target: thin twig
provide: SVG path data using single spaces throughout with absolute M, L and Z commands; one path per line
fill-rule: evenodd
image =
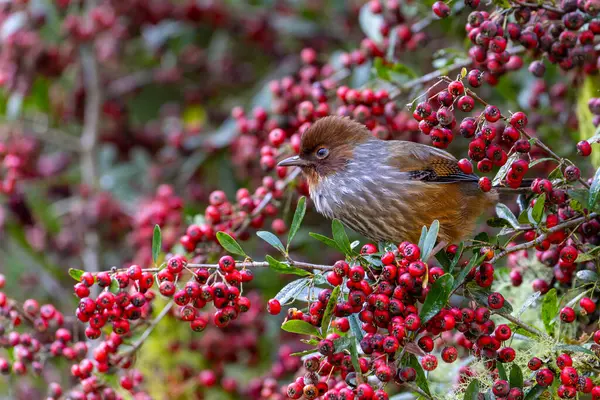
M 410 383 L 404 383 L 404 385 L 412 391 L 419 393 L 422 396 L 427 399 L 429 399 L 433 400 L 433 397 L 429 395 L 421 389 L 415 385 Z
M 131 349 L 126 352 L 125 355 L 132 355 L 142 346 L 145 341 L 160 322 L 169 312 L 175 303 L 172 299 L 161 311 L 157 317 L 151 321 L 149 325 L 146 329 L 138 339 L 133 345 Z
M 500 316 L 510 321 L 516 325 L 517 325 L 527 331 L 537 336 L 544 337 L 548 337 L 544 333 L 533 327 L 525 323 L 519 319 L 515 317 L 510 314 L 501 312 L 495 312 L 495 314 Z
M 576 226 L 586 221 L 597 217 L 599 215 L 596 213 L 591 213 L 586 216 L 584 216 L 568 220 L 549 229 L 543 234 L 539 236 L 534 240 L 514 246 L 512 246 L 506 249 L 494 256 L 490 262 L 492 264 L 496 262 L 500 259 L 511 253 L 522 250 L 526 250 L 542 243 L 547 237 L 553 233 Z
M 302 269 L 308 271 L 318 270 L 323 271 L 331 271 L 334 267 L 327 265 L 315 264 L 291 260 L 290 262 L 282 262 L 288 264 L 297 268 Z M 251 268 L 265 268 L 269 266 L 269 262 L 236 262 L 236 267 Z M 187 268 L 205 268 L 209 269 L 218 268 L 218 264 L 187 264 Z

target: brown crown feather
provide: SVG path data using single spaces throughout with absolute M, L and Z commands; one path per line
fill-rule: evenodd
M 348 117 L 334 116 L 327 116 L 316 121 L 303 135 L 301 141 L 301 155 L 309 155 L 320 147 L 325 146 L 331 150 L 343 145 L 351 144 L 354 146 L 369 140 L 372 136 L 368 129 L 364 125 L 352 120 Z
M 309 185 L 316 185 L 320 179 L 343 169 L 348 162 L 352 159 L 354 150 L 357 145 L 374 138 L 365 126 L 347 117 L 333 116 L 328 116 L 318 120 L 302 135 L 301 144 L 300 157 L 310 163 L 302 169 L 308 180 Z M 329 156 L 323 160 L 319 159 L 315 156 L 315 152 L 322 147 L 329 149 Z

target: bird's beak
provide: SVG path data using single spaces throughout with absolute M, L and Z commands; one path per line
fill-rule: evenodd
M 297 166 L 301 167 L 309 165 L 308 164 L 308 162 L 302 159 L 298 156 L 293 156 L 283 160 L 278 163 L 278 166 L 282 166 L 286 167 L 291 166 Z

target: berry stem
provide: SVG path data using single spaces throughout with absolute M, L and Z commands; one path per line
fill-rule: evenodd
M 525 323 L 519 319 L 515 317 L 510 314 L 501 312 L 495 312 L 495 314 L 500 316 L 508 320 L 516 325 L 517 325 L 527 331 L 537 336 L 544 337 L 548 337 L 547 335 L 535 328 Z

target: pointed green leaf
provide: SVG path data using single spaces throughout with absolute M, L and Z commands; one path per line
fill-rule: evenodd
M 536 200 L 532 210 L 531 215 L 535 223 L 538 224 L 541 222 L 544 214 L 544 207 L 546 198 L 546 194 L 544 192 L 543 194 L 539 196 Z
M 322 319 L 321 326 L 321 331 L 324 337 L 329 333 L 329 327 L 338 298 L 341 290 L 341 286 L 336 286 L 333 290 L 324 312 Z
M 503 380 L 508 381 L 508 377 L 506 371 L 502 362 L 499 361 L 495 363 L 498 370 L 498 374 L 499 378 Z
M 470 383 L 465 392 L 464 398 L 462 399 L 467 400 L 477 400 L 479 399 L 478 394 L 479 396 L 479 382 L 475 379 L 473 379 Z
M 443 267 L 444 271 L 449 272 L 451 271 L 451 260 L 450 260 L 446 251 L 443 250 L 438 252 L 435 256 L 436 259 L 440 264 Z
M 258 236 L 265 241 L 285 255 L 286 254 L 286 250 L 278 237 L 274 234 L 270 232 L 266 231 L 259 231 L 258 230 L 257 235 Z
M 431 393 L 428 384 L 427 378 L 419 361 L 415 355 L 409 353 L 409 365 L 416 370 L 416 382 L 417 386 L 427 394 L 431 396 Z
M 342 253 L 344 253 L 343 249 L 340 248 L 334 240 L 326 236 L 317 233 L 311 232 L 308 235 L 317 240 L 318 240 L 328 246 L 337 250 Z
M 281 328 L 285 331 L 292 333 L 303 334 L 321 337 L 319 331 L 316 327 L 309 323 L 303 320 L 288 320 L 282 324 Z
M 81 281 L 81 278 L 85 271 L 79 269 L 69 268 L 68 273 L 73 279 L 77 281 Z
M 496 212 L 498 216 L 499 217 L 509 222 L 509 223 L 513 228 L 517 229 L 521 226 L 520 225 L 516 217 L 509 208 L 505 205 L 499 202 L 496 206 Z
M 591 185 L 590 188 L 588 204 L 587 205 L 589 210 L 594 210 L 597 204 L 600 193 L 600 168 L 598 168 L 596 172 Z
M 113 278 L 111 281 L 109 288 L 109 291 L 113 293 L 118 293 L 120 288 L 120 286 L 117 280 Z
M 339 220 L 335 219 L 332 222 L 332 232 L 333 238 L 338 247 L 338 248 L 342 249 L 345 255 L 351 255 L 353 252 L 350 246 L 350 243 L 344 227 L 342 223 Z
M 298 201 L 288 235 L 287 244 L 286 249 L 289 249 L 290 244 L 300 227 L 306 212 L 306 197 L 302 196 Z
M 546 162 L 558 162 L 552 158 L 539 158 L 529 163 L 529 168 L 531 168 L 541 163 Z
M 161 251 L 162 242 L 161 231 L 160 227 L 157 223 L 154 228 L 153 234 L 152 245 L 152 254 L 153 262 L 156 263 L 158 259 L 158 257 Z
M 361 377 L 362 377 L 362 373 L 360 367 L 360 365 L 358 359 L 358 353 L 356 339 L 355 337 L 352 337 L 353 342 L 350 346 L 349 344 L 348 350 L 350 351 L 352 364 L 354 368 L 356 373 Z
M 525 400 L 534 400 L 539 398 L 547 389 L 548 388 L 538 385 L 536 385 L 530 389 L 527 393 L 524 399 Z
M 292 274 L 302 276 L 313 275 L 308 271 L 291 266 L 290 265 L 279 261 L 275 259 L 272 256 L 268 255 L 265 258 L 268 263 L 270 268 L 275 271 L 280 273 L 287 274 Z
M 588 270 L 581 270 L 576 273 L 576 279 L 584 281 L 595 282 L 599 280 L 598 274 L 596 272 Z
M 510 386 L 513 387 L 522 388 L 523 386 L 524 380 L 522 371 L 518 364 L 514 363 L 513 364 L 510 373 L 509 380 Z
M 583 353 L 594 356 L 596 354 L 589 349 L 578 345 L 560 344 L 555 346 L 555 349 L 559 351 L 567 351 L 577 353 Z
M 554 325 L 553 321 L 554 317 L 558 314 L 559 303 L 557 295 L 556 289 L 553 288 L 545 294 L 542 300 L 541 309 L 541 316 L 545 329 L 548 334 L 552 334 Z
M 452 275 L 447 273 L 440 277 L 433 283 L 420 312 L 420 317 L 423 324 L 427 322 L 437 314 L 446 305 L 454 283 L 454 279 Z
M 302 292 L 305 287 L 307 287 L 311 280 L 307 278 L 300 278 L 302 279 L 297 279 L 291 282 L 282 288 L 277 294 L 274 298 L 280 302 L 280 304 L 284 304 L 288 302 L 288 300 L 293 299 Z
M 290 356 L 297 356 L 301 357 L 307 355 L 313 354 L 318 355 L 318 349 L 310 349 L 308 350 L 291 353 Z
M 418 245 L 419 249 L 423 250 L 425 242 L 427 235 L 427 228 L 428 227 L 424 226 L 422 228 L 421 234 Z
M 424 243 L 423 248 L 421 248 L 422 253 L 421 254 L 421 259 L 425 262 L 427 262 L 435 246 L 435 245 L 439 231 L 439 221 L 434 220 L 431 225 L 427 232 L 427 234 Z
M 247 257 L 246 253 L 242 249 L 235 239 L 225 232 L 219 231 L 216 235 L 217 240 L 220 244 L 227 252 L 245 257 Z
M 364 339 L 365 332 L 363 331 L 358 319 L 357 314 L 351 314 L 348 318 L 350 325 L 350 329 L 352 333 L 357 339 L 358 342 L 362 341 L 363 337 Z
M 458 274 L 454 280 L 453 284 L 452 291 L 456 290 L 457 288 L 461 286 L 469 273 L 473 268 L 481 264 L 481 263 L 485 257 L 485 255 L 478 256 L 480 255 L 474 254 L 470 260 L 467 266 L 464 267 Z
M 458 264 L 463 253 L 464 249 L 464 242 L 460 242 L 462 243 L 459 243 L 458 248 L 454 257 L 452 261 L 451 267 L 450 271 L 452 271 Z
M 507 175 L 509 170 L 512 165 L 519 157 L 519 153 L 516 152 L 509 156 L 509 157 L 505 164 L 501 167 L 492 181 L 492 186 L 496 186 L 500 185 L 502 181 L 506 176 Z

